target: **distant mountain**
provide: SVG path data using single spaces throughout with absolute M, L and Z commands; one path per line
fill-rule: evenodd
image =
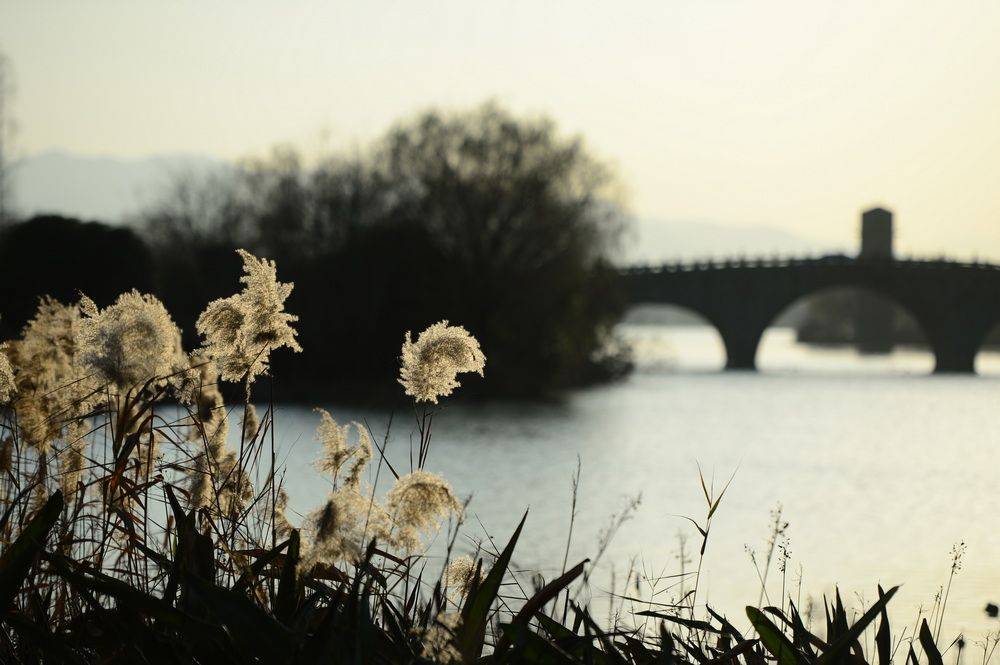
M 700 221 L 666 220 L 645 218 L 634 222 L 623 252 L 627 262 L 654 263 L 676 260 L 784 255 L 798 255 L 812 253 L 830 253 L 839 249 L 830 247 L 825 243 L 778 228 L 759 225 L 748 226 Z
M 169 185 L 171 178 L 179 174 L 203 171 L 221 167 L 225 163 L 207 156 L 186 154 L 160 155 L 131 159 L 80 155 L 59 151 L 51 151 L 21 159 L 12 165 L 12 188 L 15 211 L 24 217 L 44 212 L 111 222 L 119 222 L 152 201 Z

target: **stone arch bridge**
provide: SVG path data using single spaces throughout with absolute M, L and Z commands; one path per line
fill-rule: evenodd
M 935 373 L 972 373 L 978 351 L 990 330 L 1000 321 L 1000 265 L 933 260 L 896 260 L 889 258 L 850 258 L 843 255 L 809 259 L 708 262 L 627 268 L 622 273 L 630 304 L 668 304 L 687 308 L 704 317 L 717 329 L 724 343 L 728 369 L 754 369 L 756 353 L 763 334 L 781 312 L 801 298 L 835 287 L 855 287 L 874 292 L 895 301 L 910 313 L 922 329 L 935 357 Z

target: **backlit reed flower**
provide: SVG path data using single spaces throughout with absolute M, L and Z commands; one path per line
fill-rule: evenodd
M 273 520 L 274 518 L 273 526 L 275 535 L 280 538 L 284 538 L 289 536 L 293 528 L 287 517 L 287 507 L 289 498 L 287 492 L 282 488 L 278 488 L 275 493 Z
M 88 441 L 82 438 L 77 438 L 69 443 L 59 458 L 59 481 L 61 489 L 66 497 L 70 497 L 75 494 L 78 482 L 82 476 L 85 460 L 84 451 L 87 445 Z
M 9 402 L 12 396 L 18 391 L 15 383 L 14 370 L 13 366 L 2 346 L 0 346 L 0 403 L 5 403 Z
M 17 416 L 17 427 L 21 444 L 43 454 L 49 451 L 53 441 L 59 438 L 60 434 L 59 422 L 50 411 L 51 406 L 44 398 L 36 396 L 27 396 L 18 402 L 16 410 Z
M 256 438 L 260 426 L 260 422 L 254 404 L 245 404 L 241 426 L 241 430 L 244 440 L 250 441 Z
M 15 406 L 18 416 L 17 422 L 21 443 L 44 453 L 48 450 L 52 441 L 62 438 L 68 441 L 84 435 L 89 429 L 85 416 L 90 413 L 98 400 L 99 383 L 77 361 L 77 344 L 76 337 L 81 318 L 79 305 L 66 305 L 45 296 L 40 301 L 34 317 L 23 327 L 20 338 L 9 343 L 9 357 L 16 369 L 15 378 L 17 397 Z
M 214 507 L 216 503 L 216 493 L 215 478 L 219 471 L 222 452 L 219 447 L 213 444 L 213 440 L 217 436 L 224 439 L 228 429 L 228 418 L 223 417 L 218 423 L 205 423 L 203 427 L 204 435 L 203 444 L 205 449 L 195 457 L 194 466 L 187 474 L 189 503 L 192 508 Z
M 240 463 L 237 454 L 226 447 L 219 459 L 218 466 L 217 488 L 218 506 L 223 515 L 229 516 L 241 513 L 254 496 L 254 488 L 252 480 Z
M 350 561 L 358 557 L 365 546 L 366 526 L 369 534 L 378 530 L 377 524 L 381 518 L 382 513 L 369 496 L 362 493 L 360 487 L 346 485 L 332 491 L 321 508 L 309 515 L 306 526 L 307 551 L 303 559 L 303 565 L 307 570 L 317 563 L 334 564 L 339 561 Z
M 215 458 L 211 452 L 204 453 L 197 458 L 194 469 L 189 475 L 189 503 L 192 508 L 203 508 L 226 517 L 239 513 L 253 497 L 253 484 L 251 479 L 238 465 L 237 455 L 229 450 L 224 450 Z
M 192 354 L 189 363 L 190 367 L 178 388 L 178 395 L 182 402 L 193 406 L 188 423 L 188 438 L 202 449 L 195 455 L 193 468 L 188 470 L 187 487 L 191 507 L 208 509 L 228 516 L 242 509 L 253 497 L 253 484 L 246 471 L 241 466 L 237 455 L 228 446 L 230 427 L 229 415 L 218 387 L 219 375 L 217 365 L 202 354 Z M 244 427 L 254 426 L 255 412 L 250 404 L 244 412 Z
M 205 355 L 194 353 L 188 359 L 188 370 L 180 373 L 174 378 L 175 394 L 182 404 L 192 406 L 191 421 L 192 427 L 189 431 L 189 438 L 196 439 L 202 435 L 196 425 L 206 423 L 214 417 L 215 411 L 224 408 L 224 401 L 219 386 L 219 371 L 217 365 Z
M 215 486 L 213 481 L 214 475 L 219 467 L 218 460 L 213 460 L 210 452 L 207 450 L 195 456 L 194 467 L 187 472 L 187 480 L 188 502 L 191 508 L 207 508 L 215 505 Z
M 476 563 L 472 558 L 466 555 L 463 555 L 456 558 L 450 563 L 445 571 L 445 581 L 453 588 L 457 590 L 460 594 L 465 595 L 468 591 L 473 582 L 476 568 Z
M 296 340 L 297 332 L 289 325 L 299 318 L 284 311 L 284 304 L 295 284 L 277 282 L 275 262 L 257 258 L 241 248 L 238 252 L 242 258 L 244 275 L 239 279 L 245 286 L 239 294 L 210 302 L 196 323 L 197 330 L 204 338 L 203 350 L 218 363 L 223 380 L 237 382 L 245 380 L 249 385 L 259 375 L 267 372 L 271 351 L 285 346 L 296 352 L 303 350 Z
M 141 434 L 134 454 L 138 464 L 139 476 L 146 481 L 155 475 L 163 456 L 160 445 L 164 437 L 161 431 L 155 428 L 151 430 L 147 428 Z
M 85 368 L 93 372 L 102 379 L 122 389 L 128 389 L 142 385 L 150 380 L 164 380 L 187 364 L 182 350 L 180 332 L 162 303 L 155 297 L 133 290 L 123 294 L 109 307 L 99 310 L 93 301 L 85 297 L 81 299 L 80 305 L 83 316 L 79 323 L 77 337 L 77 361 Z
M 461 510 L 461 506 L 454 496 L 449 484 L 444 478 L 424 470 L 416 470 L 399 478 L 387 494 L 385 508 L 390 520 L 386 539 L 395 546 L 407 552 L 412 552 L 420 547 L 422 534 L 438 530 L 440 526 L 440 520 Z
M 24 391 L 47 394 L 62 390 L 81 380 L 84 375 L 75 361 L 76 351 L 76 332 L 81 319 L 79 305 L 65 305 L 49 297 L 44 297 L 40 301 L 34 317 L 23 328 L 20 338 L 11 344 L 12 357 L 18 369 L 18 382 Z
M 399 382 L 404 386 L 406 394 L 418 401 L 437 403 L 438 398 L 449 395 L 461 384 L 455 379 L 458 373 L 475 372 L 482 376 L 485 365 L 485 357 L 477 340 L 461 326 L 449 326 L 446 320 L 430 326 L 419 335 L 416 342 L 412 341 L 411 333 L 407 331 L 402 349 L 400 378 Z
M 412 633 L 418 640 L 421 646 L 421 657 L 429 662 L 444 664 L 456 664 L 462 662 L 461 654 L 456 647 L 456 636 L 461 624 L 461 615 L 457 612 L 442 612 L 424 629 L 413 629 Z
M 188 484 L 189 500 L 192 507 L 207 508 L 228 516 L 241 510 L 253 497 L 253 484 L 237 455 L 228 445 L 230 427 L 228 414 L 224 406 L 213 410 L 208 420 L 202 422 L 196 427 L 203 450 L 196 456 L 194 468 L 188 473 Z
M 343 479 L 347 486 L 357 486 L 364 468 L 371 458 L 373 453 L 371 439 L 366 428 L 356 421 L 340 426 L 325 409 L 315 409 L 321 415 L 321 421 L 316 431 L 316 437 L 322 446 L 322 455 L 316 463 L 317 470 L 330 474 L 336 484 L 342 467 L 350 461 Z M 357 433 L 357 442 L 351 445 L 348 441 L 352 427 Z

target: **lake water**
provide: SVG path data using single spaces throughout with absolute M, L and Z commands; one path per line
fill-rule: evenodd
M 929 609 L 940 586 L 947 582 L 953 545 L 964 541 L 968 549 L 951 591 L 944 633 L 977 639 L 1000 625 L 982 612 L 986 602 L 1000 600 L 1000 355 L 982 353 L 977 377 L 929 376 L 933 358 L 924 351 L 899 351 L 887 356 L 863 358 L 848 350 L 824 351 L 798 346 L 791 330 L 771 329 L 761 346 L 760 373 L 722 373 L 722 347 L 711 329 L 631 326 L 622 329 L 635 345 L 639 369 L 624 382 L 575 392 L 559 404 L 453 404 L 436 416 L 428 468 L 449 478 L 458 495 L 472 495 L 466 533 L 477 539 L 487 532 L 503 546 L 526 507 L 531 509 L 514 563 L 552 578 L 561 567 L 570 514 L 570 481 L 579 457 L 582 462 L 579 503 L 570 561 L 594 555 L 601 530 L 630 497 L 642 493 L 642 505 L 617 533 L 595 576 L 595 607 L 609 587 L 612 568 L 619 583 L 632 561 L 651 578 L 679 572 L 679 538 L 686 534 L 691 557 L 697 554 L 697 532 L 681 515 L 703 520 L 706 507 L 698 479 L 698 465 L 719 486 L 736 473 L 713 522 L 698 599 L 742 620 L 744 605 L 757 602 L 760 585 L 746 547 L 763 556 L 772 508 L 781 503 L 791 546 L 786 584 L 796 596 L 801 565 L 802 603 L 840 586 L 846 602 L 871 601 L 878 585 L 905 584 L 891 605 L 894 616 L 911 621 L 921 605 Z M 292 507 L 303 511 L 320 503 L 328 486 L 309 466 L 317 450 L 312 434 L 319 418 L 307 408 L 278 407 L 275 434 L 287 463 Z M 398 467 L 407 467 L 413 414 L 395 414 L 388 454 Z M 366 418 L 377 435 L 383 433 L 389 414 L 325 405 L 340 422 Z M 768 589 L 770 602 L 779 603 L 782 575 L 772 568 Z M 665 602 L 676 590 L 656 596 Z

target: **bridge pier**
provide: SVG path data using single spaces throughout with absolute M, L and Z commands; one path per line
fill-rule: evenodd
M 959 347 L 957 348 L 934 348 L 935 363 L 934 374 L 975 374 L 975 363 L 978 347 Z
M 995 324 L 995 306 L 993 302 L 970 303 L 962 310 L 949 312 L 943 316 L 924 315 L 923 327 L 928 333 L 928 340 L 935 356 L 934 374 L 974 374 L 976 357 L 989 331 Z M 944 306 L 940 306 L 940 310 L 946 310 Z
M 725 370 L 756 371 L 756 354 L 763 331 L 758 332 L 735 327 L 727 329 L 720 329 L 726 353 Z

